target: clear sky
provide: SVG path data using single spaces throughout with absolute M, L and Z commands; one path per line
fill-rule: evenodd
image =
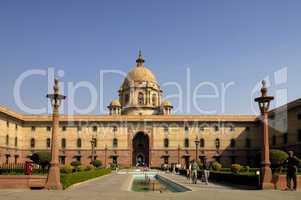
M 24 112 L 17 104 L 14 97 L 15 82 L 23 72 L 33 69 L 46 70 L 50 67 L 65 71 L 61 80 L 65 85 L 69 82 L 87 81 L 94 85 L 98 92 L 97 105 L 89 114 L 107 113 L 99 105 L 108 105 L 111 100 L 118 97 L 118 90 L 124 77 L 116 75 L 105 75 L 103 90 L 99 86 L 101 81 L 98 73 L 102 70 L 119 70 L 126 72 L 134 66 L 139 49 L 141 49 L 146 61 L 145 65 L 153 71 L 161 85 L 165 96 L 178 93 L 175 85 L 167 85 L 168 82 L 176 82 L 182 89 L 183 106 L 178 106 L 180 100 L 169 98 L 175 106 L 180 108 L 176 113 L 193 114 L 200 114 L 193 104 L 193 92 L 200 82 L 209 82 L 217 86 L 218 92 L 222 93 L 221 84 L 233 82 L 225 94 L 225 99 L 217 98 L 197 99 L 196 103 L 203 109 L 229 114 L 255 114 L 250 105 L 252 90 L 258 81 L 269 76 L 271 81 L 271 94 L 276 95 L 277 90 L 287 89 L 289 101 L 301 97 L 300 82 L 301 66 L 301 1 L 297 0 L 223 0 L 200 0 L 192 1 L 160 0 L 148 1 L 140 0 L 114 1 L 28 1 L 0 0 L 0 66 L 1 70 L 0 85 L 0 104 L 7 106 L 16 111 Z M 22 102 L 34 108 L 40 108 L 47 105 L 46 93 L 48 84 L 46 76 L 32 76 L 24 81 L 21 88 Z M 84 108 L 88 106 L 91 99 L 87 89 L 81 88 L 75 94 L 73 100 L 78 107 Z M 275 72 L 281 70 L 281 76 L 285 76 L 282 72 L 287 70 L 287 80 L 275 81 Z M 199 88 L 198 94 L 212 94 L 214 89 L 204 86 Z M 191 77 L 187 80 L 187 69 L 190 69 Z M 225 110 L 220 109 L 223 100 Z

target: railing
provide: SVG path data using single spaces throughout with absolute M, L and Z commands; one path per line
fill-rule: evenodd
M 0 174 L 18 174 L 24 174 L 25 172 L 25 163 L 3 163 L 5 164 L 0 164 Z M 33 173 L 40 173 L 42 171 L 39 165 L 33 164 Z

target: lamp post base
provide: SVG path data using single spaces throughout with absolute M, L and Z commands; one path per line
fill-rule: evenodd
M 262 173 L 261 180 L 261 189 L 265 190 L 274 189 L 274 184 L 272 182 L 272 173 L 271 168 L 267 165 L 266 165 L 261 168 L 261 175 Z
M 60 169 L 58 165 L 59 164 L 51 164 L 51 167 L 50 167 L 46 183 L 45 188 L 49 190 L 62 190 L 62 186 L 60 180 Z

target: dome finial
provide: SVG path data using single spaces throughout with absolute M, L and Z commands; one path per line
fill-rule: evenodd
M 137 60 L 136 59 L 137 66 L 143 66 L 143 64 L 145 61 L 143 58 L 141 50 L 139 50 L 139 54 Z

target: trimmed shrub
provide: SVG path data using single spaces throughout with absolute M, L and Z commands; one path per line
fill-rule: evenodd
M 72 166 L 69 164 L 64 165 L 61 169 L 61 172 L 64 173 L 65 173 L 67 174 L 72 173 Z
M 219 162 L 215 161 L 211 163 L 211 168 L 216 171 L 220 171 L 222 168 L 222 166 Z
M 92 165 L 96 168 L 98 168 L 102 166 L 102 162 L 99 160 L 94 160 L 92 163 Z
M 273 168 L 277 168 L 284 164 L 284 163 L 288 158 L 288 154 L 285 152 L 281 150 L 272 149 L 271 151 L 270 149 L 270 157 L 271 167 Z
M 76 169 L 80 172 L 85 171 L 86 168 L 84 166 L 80 166 Z
M 93 166 L 91 165 L 89 165 L 85 167 L 85 171 L 89 171 L 93 169 Z
M 78 171 L 79 169 L 80 164 L 81 166 L 81 162 L 79 161 L 73 161 L 72 163 L 71 161 L 71 166 L 73 166 L 74 170 L 74 171 Z
M 231 171 L 234 173 L 238 173 L 242 168 L 242 166 L 238 164 L 232 164 L 231 167 Z

